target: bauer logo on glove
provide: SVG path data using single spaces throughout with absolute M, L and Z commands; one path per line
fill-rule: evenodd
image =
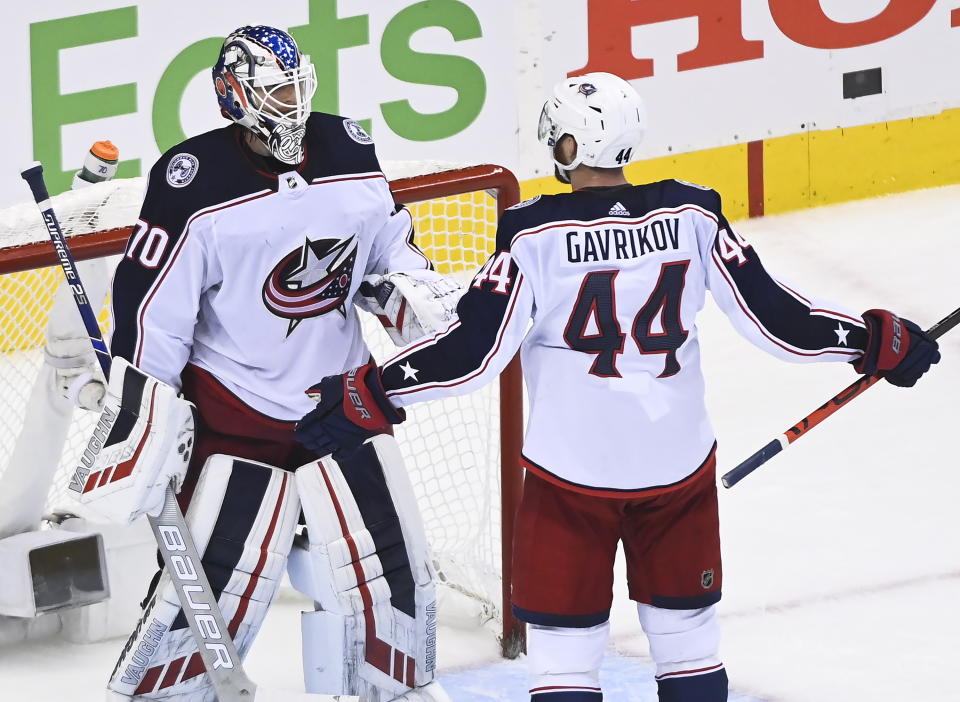
M 378 368 L 372 363 L 339 375 L 329 376 L 307 390 L 306 394 L 318 403 L 316 408 L 304 416 L 297 425 L 294 436 L 302 444 L 313 450 L 320 456 L 325 456 L 340 450 L 347 450 L 355 448 L 371 437 L 388 431 L 390 425 L 402 422 L 405 418 L 404 410 L 394 407 L 386 396 Z
M 881 309 L 870 309 L 862 314 L 867 330 L 867 340 L 863 356 L 853 362 L 855 370 L 866 375 L 879 375 L 892 384 L 901 387 L 912 387 L 931 366 L 939 362 L 940 356 L 938 343 L 912 321 L 900 317 L 889 311 Z

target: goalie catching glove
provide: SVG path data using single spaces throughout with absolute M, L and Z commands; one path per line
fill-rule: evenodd
M 889 311 L 880 309 L 870 309 L 862 315 L 867 328 L 867 343 L 862 357 L 853 363 L 856 372 L 868 375 L 879 375 L 895 386 L 912 387 L 931 366 L 939 362 L 940 356 L 938 343 L 930 337 L 913 322 L 899 317 Z
M 114 523 L 127 524 L 143 514 L 158 515 L 163 505 L 166 488 L 173 480 L 177 491 L 186 472 L 193 447 L 195 412 L 193 404 L 179 397 L 172 387 L 143 372 L 117 356 L 113 361 L 107 392 L 99 418 L 68 487 L 77 494 L 77 499 Z
M 464 291 L 456 281 L 431 270 L 416 270 L 366 276 L 361 284 L 356 302 L 360 308 L 377 316 L 392 340 L 398 346 L 403 346 L 424 336 L 444 331 L 457 319 L 457 304 Z
M 317 402 L 317 407 L 304 416 L 297 425 L 294 434 L 298 441 L 322 457 L 338 451 L 354 449 L 374 435 L 387 432 L 390 425 L 403 422 L 406 418 L 404 409 L 395 408 L 386 396 L 378 367 L 371 363 L 340 375 L 328 376 L 305 392 Z

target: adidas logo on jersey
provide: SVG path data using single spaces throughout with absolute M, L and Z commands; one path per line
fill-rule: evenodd
M 610 209 L 608 214 L 615 216 L 630 216 L 631 213 L 624 207 L 622 203 L 618 202 Z

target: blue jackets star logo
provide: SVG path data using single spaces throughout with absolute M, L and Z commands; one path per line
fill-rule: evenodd
M 266 307 L 274 315 L 289 320 L 287 336 L 305 319 L 322 315 L 335 310 L 346 316 L 346 305 L 350 291 L 357 254 L 357 241 L 355 234 L 346 239 L 331 239 L 313 240 L 306 238 L 303 246 L 288 253 L 271 271 L 264 282 L 262 290 L 262 298 Z

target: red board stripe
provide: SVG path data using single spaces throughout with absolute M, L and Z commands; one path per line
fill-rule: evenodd
M 956 27 L 960 26 L 960 8 L 951 10 L 951 27 Z
M 748 141 L 747 148 L 748 207 L 748 213 L 750 217 L 764 216 L 765 206 L 764 167 L 764 140 Z

